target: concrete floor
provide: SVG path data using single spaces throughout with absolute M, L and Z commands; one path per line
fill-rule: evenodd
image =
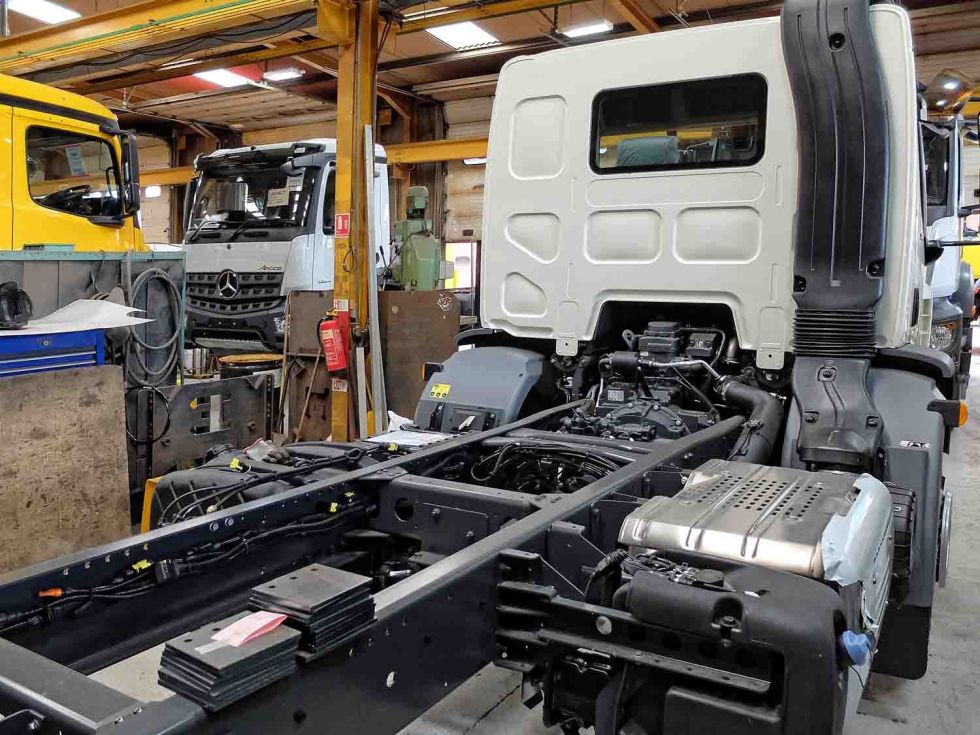
M 932 622 L 929 671 L 923 679 L 913 682 L 875 674 L 850 735 L 980 735 L 980 568 L 977 563 L 980 553 L 980 358 L 974 364 L 973 377 L 968 403 L 972 418 L 967 426 L 955 433 L 947 465 L 947 486 L 953 488 L 955 505 L 949 585 L 938 591 Z M 541 722 L 540 707 L 529 711 L 520 703 L 519 675 L 489 666 L 403 730 L 400 735 L 549 735 L 560 733 L 559 728 L 546 728 Z
M 956 494 L 949 587 L 939 590 L 933 617 L 930 672 L 921 681 L 910 681 L 874 676 L 856 724 L 847 735 L 980 735 L 980 571 L 974 555 L 980 550 L 980 363 L 978 359 L 968 403 L 974 419 L 963 429 L 956 433 L 947 466 L 947 484 Z M 519 675 L 489 665 L 403 730 L 399 735 L 544 735 L 561 731 L 542 726 L 540 709 L 527 711 L 519 701 Z M 155 682 L 162 647 L 158 647 L 92 676 L 146 702 L 170 695 Z

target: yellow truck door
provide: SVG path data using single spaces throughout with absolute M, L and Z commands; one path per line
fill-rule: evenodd
M 133 217 L 123 217 L 123 205 L 119 145 L 117 139 L 101 131 L 99 124 L 41 111 L 17 107 L 13 109 L 10 131 L 12 161 L 5 167 L 12 179 L 11 186 L 13 250 L 33 246 L 69 246 L 76 251 L 123 251 L 134 247 Z

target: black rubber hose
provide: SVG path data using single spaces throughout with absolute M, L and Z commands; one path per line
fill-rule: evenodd
M 719 396 L 727 403 L 749 414 L 749 419 L 745 424 L 729 459 L 755 463 L 766 463 L 772 455 L 781 435 L 784 413 L 782 403 L 775 397 L 761 389 L 750 386 L 731 378 L 725 378 L 714 387 Z

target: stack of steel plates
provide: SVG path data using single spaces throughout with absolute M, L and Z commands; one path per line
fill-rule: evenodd
M 319 564 L 312 564 L 252 589 L 250 603 L 253 609 L 285 614 L 303 631 L 302 648 L 311 653 L 320 654 L 345 643 L 371 626 L 374 621 L 374 602 L 370 592 L 371 578 Z
M 239 646 L 213 639 L 214 634 L 252 613 L 243 612 L 182 635 L 166 643 L 157 677 L 161 685 L 200 704 L 210 711 L 217 711 L 296 671 L 296 653 L 301 634 L 298 630 L 282 625 Z

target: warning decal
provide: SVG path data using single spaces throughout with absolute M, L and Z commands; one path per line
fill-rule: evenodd
M 430 391 L 429 395 L 431 398 L 442 399 L 447 398 L 451 389 L 451 384 L 435 384 Z

